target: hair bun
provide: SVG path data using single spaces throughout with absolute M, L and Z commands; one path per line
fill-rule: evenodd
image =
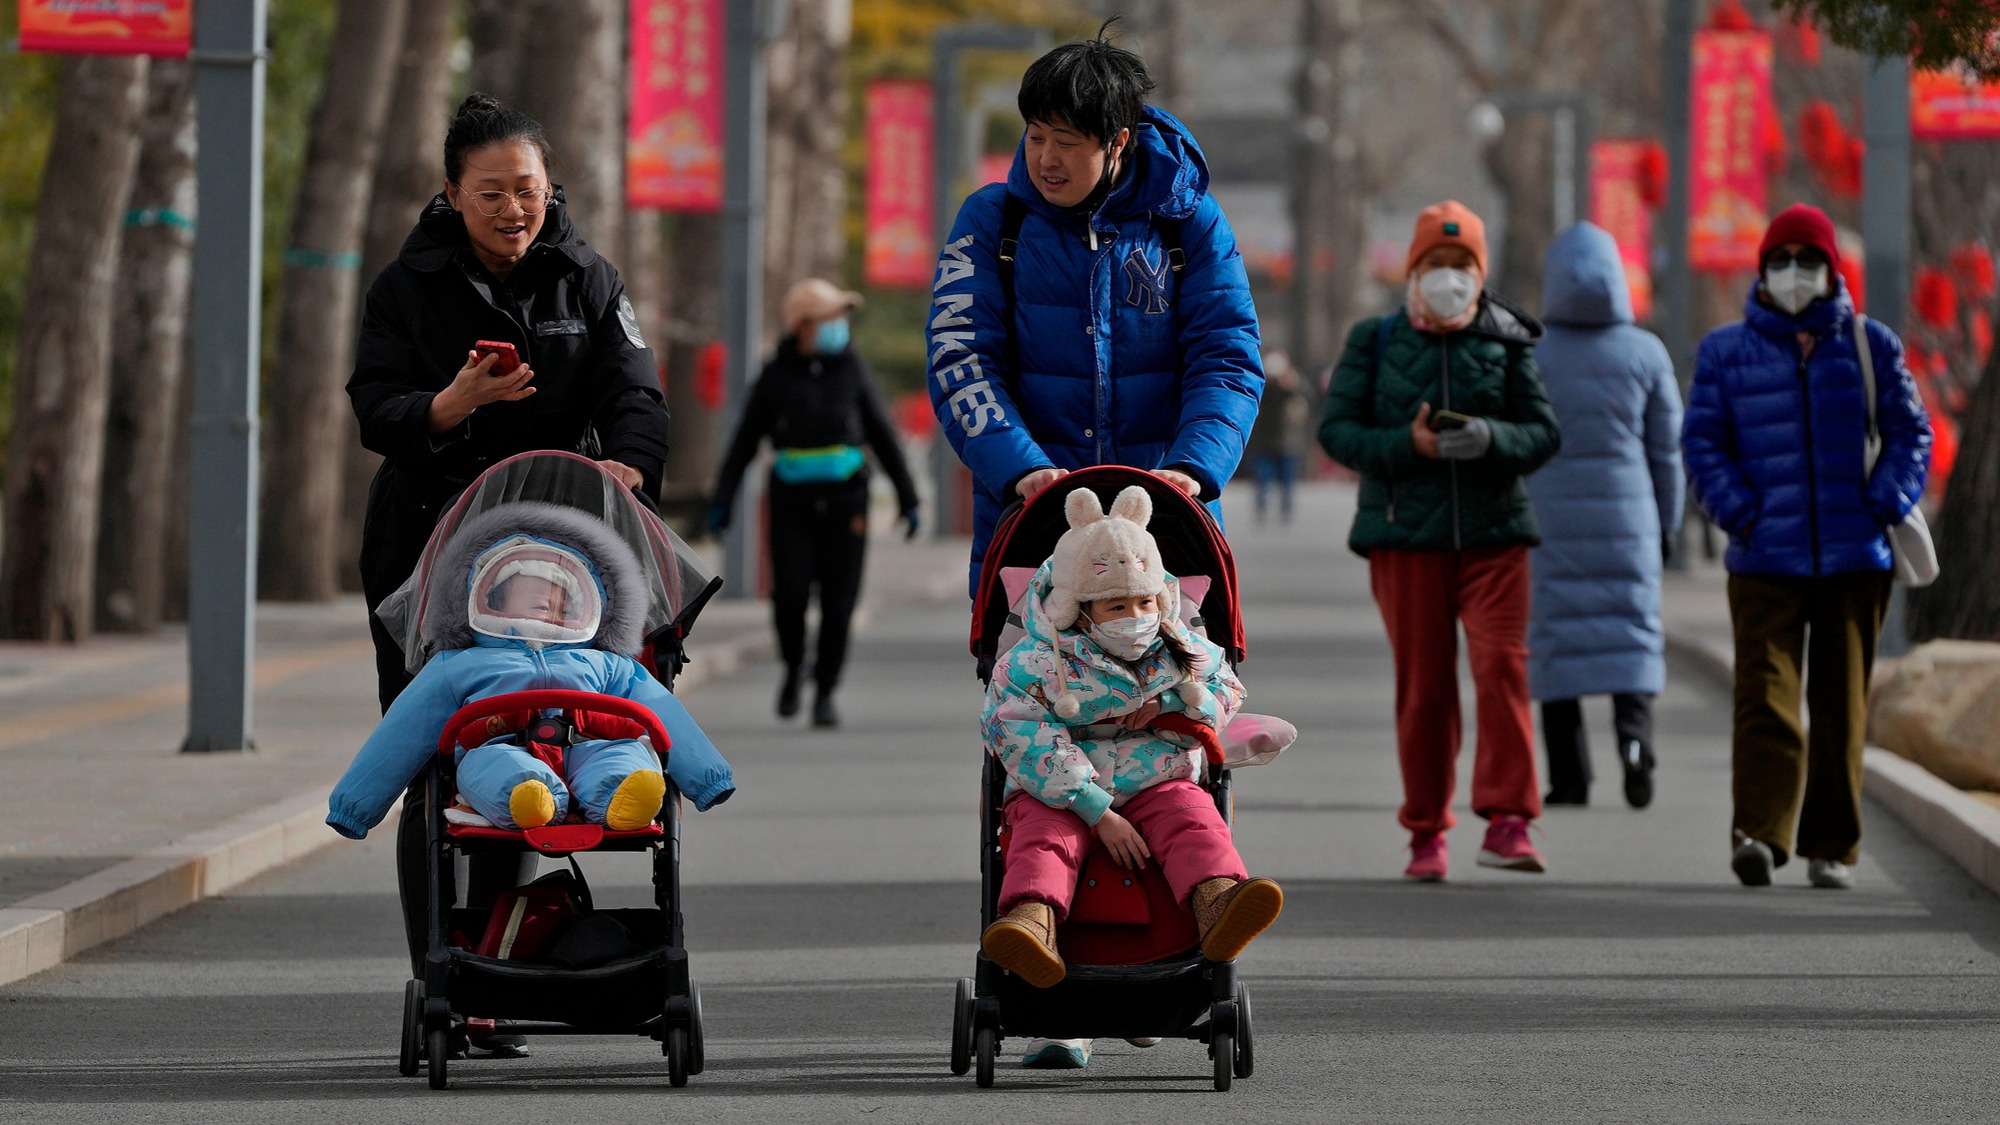
M 476 91 L 467 95 L 455 111 L 454 117 L 462 117 L 474 112 L 489 112 L 502 109 L 501 103 L 491 95 Z

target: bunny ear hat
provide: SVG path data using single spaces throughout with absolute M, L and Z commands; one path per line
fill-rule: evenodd
M 1070 628 L 1076 622 L 1081 604 L 1105 598 L 1156 596 L 1164 592 L 1166 574 L 1156 542 L 1145 529 L 1154 509 L 1147 490 L 1136 485 L 1121 490 L 1107 514 L 1093 490 L 1084 487 L 1071 492 L 1065 500 L 1065 512 L 1070 529 L 1061 536 L 1052 555 L 1052 588 L 1045 603 L 1051 623 L 1058 630 Z
M 1043 604 L 1050 623 L 1059 634 L 1077 624 L 1082 604 L 1109 598 L 1163 597 L 1167 592 L 1167 576 L 1156 541 L 1146 529 L 1153 512 L 1152 498 L 1142 486 L 1123 488 L 1107 513 L 1093 490 L 1079 487 L 1065 498 L 1065 512 L 1070 528 L 1059 540 L 1051 557 L 1051 588 Z M 1069 690 L 1065 673 L 1055 703 L 1056 714 L 1065 719 L 1077 716 L 1081 701 Z M 1179 684 L 1177 691 L 1190 706 L 1201 706 L 1210 694 L 1204 685 L 1194 679 Z M 1177 634 L 1181 624 L 1170 606 L 1161 613 L 1162 631 Z

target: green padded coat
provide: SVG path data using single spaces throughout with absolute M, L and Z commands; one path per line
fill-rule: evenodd
M 1532 316 L 1489 295 L 1482 296 L 1480 312 L 1470 326 L 1444 336 L 1417 331 L 1403 311 L 1358 323 L 1351 331 L 1327 392 L 1318 438 L 1329 457 L 1361 474 L 1358 512 L 1349 537 L 1349 548 L 1364 556 L 1372 549 L 1441 550 L 1538 544 L 1539 536 L 1522 479 L 1552 457 L 1560 445 L 1558 428 L 1533 357 L 1533 344 L 1542 328 Z M 1493 439 L 1485 455 L 1468 461 L 1433 460 L 1416 454 L 1410 429 L 1422 403 L 1437 411 L 1446 409 L 1487 419 Z

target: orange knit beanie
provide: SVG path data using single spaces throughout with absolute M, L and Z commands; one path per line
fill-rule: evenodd
M 1487 247 L 1483 221 L 1468 208 L 1455 200 L 1447 200 L 1424 209 L 1418 216 L 1406 263 L 1406 273 L 1414 271 L 1418 263 L 1427 252 L 1439 246 L 1454 246 L 1463 248 L 1473 255 L 1482 278 L 1487 272 Z

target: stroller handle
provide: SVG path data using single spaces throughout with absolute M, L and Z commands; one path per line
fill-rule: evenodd
M 623 697 L 569 689 L 538 689 L 502 694 L 475 700 L 462 707 L 445 722 L 439 743 L 439 754 L 452 755 L 465 729 L 492 716 L 522 710 L 561 709 L 567 711 L 588 711 L 626 718 L 641 725 L 653 743 L 656 754 L 664 758 L 670 747 L 670 739 L 656 715 L 644 705 Z

